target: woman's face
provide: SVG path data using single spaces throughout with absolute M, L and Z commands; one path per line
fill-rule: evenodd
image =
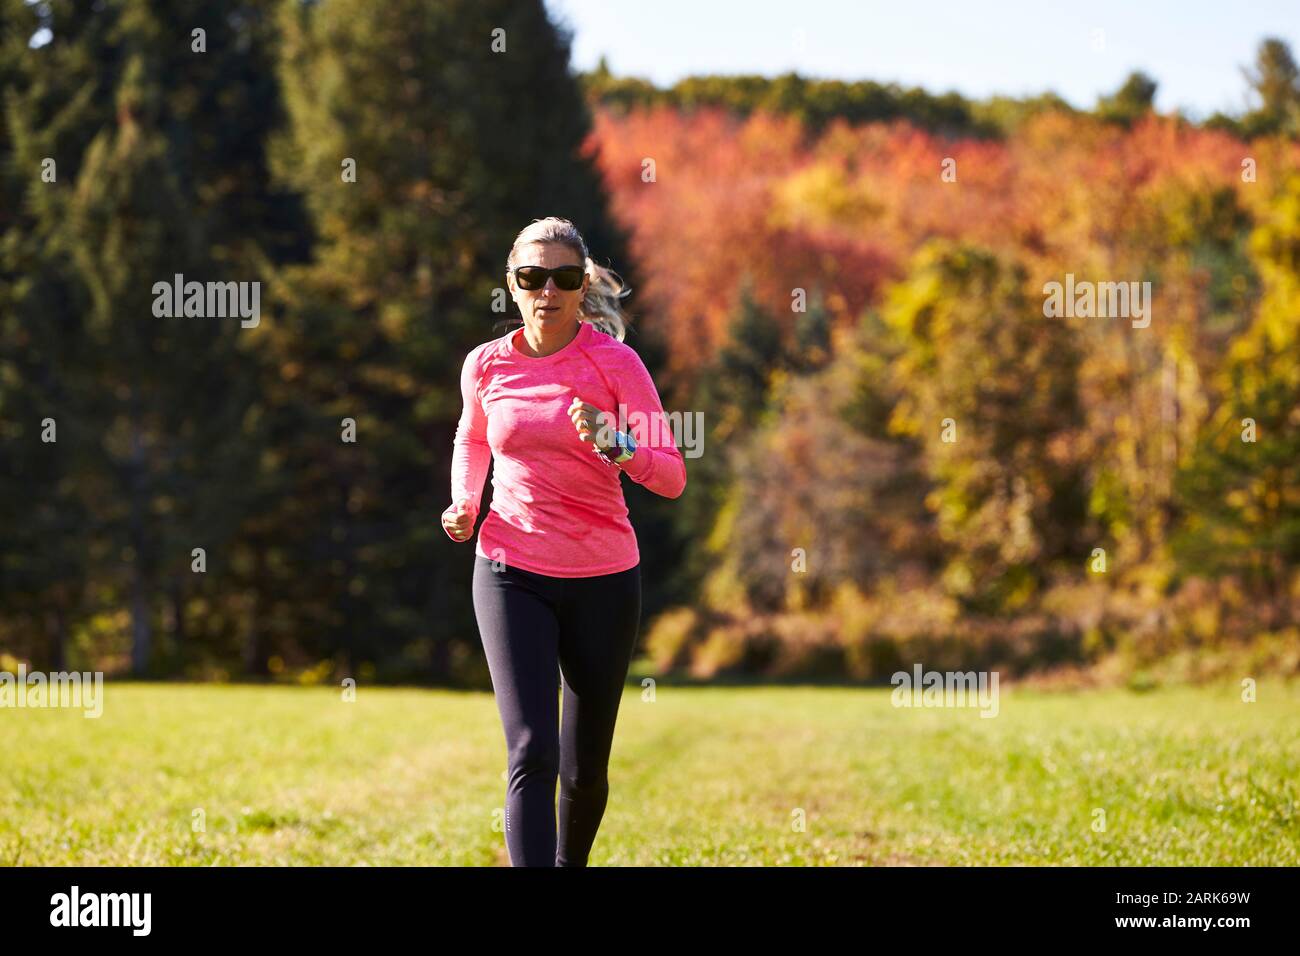
M 568 329 L 577 319 L 578 310 L 591 278 L 584 274 L 582 287 L 571 292 L 558 288 L 553 277 L 548 277 L 546 284 L 542 289 L 529 290 L 519 287 L 513 272 L 509 272 L 507 281 L 513 298 L 517 304 L 527 326 L 545 334 Z M 516 266 L 536 265 L 548 268 L 555 268 L 566 265 L 584 266 L 576 251 L 561 243 L 549 242 L 527 244 L 518 249 Z

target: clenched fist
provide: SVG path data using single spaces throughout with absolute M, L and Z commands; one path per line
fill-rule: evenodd
M 471 509 L 469 499 L 462 499 L 442 512 L 442 525 L 449 535 L 457 541 L 463 541 L 467 539 L 472 531 L 477 514 L 475 509 Z
M 593 443 L 603 451 L 610 451 L 613 447 L 614 430 L 609 421 L 609 416 L 593 405 L 585 402 L 579 397 L 575 396 L 569 408 L 569 414 L 577 430 L 580 440 Z

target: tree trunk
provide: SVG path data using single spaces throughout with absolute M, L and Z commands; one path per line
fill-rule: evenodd
M 56 603 L 55 608 L 46 616 L 48 641 L 47 646 L 48 663 L 47 670 L 55 672 L 62 672 L 65 668 L 67 631 L 66 612 L 61 603 Z M 60 599 L 56 595 L 56 602 Z
M 137 415 L 133 434 L 129 478 L 130 498 L 128 538 L 133 552 L 131 576 L 132 652 L 132 671 L 137 676 L 143 676 L 148 669 L 152 651 L 152 630 L 150 616 L 148 583 L 146 579 L 145 556 L 146 532 L 145 526 L 144 449 Z
M 183 660 L 186 650 L 185 603 L 183 585 L 180 578 L 174 578 L 169 591 L 169 602 L 171 606 L 172 629 L 170 635 L 178 658 Z
M 265 580 L 263 554 L 260 549 L 255 553 L 252 594 L 247 625 L 247 639 L 245 645 L 244 664 L 246 672 L 251 676 L 264 677 L 269 675 L 268 656 L 268 642 L 262 621 L 262 591 L 261 582 Z
M 137 555 L 132 573 L 131 596 L 132 630 L 132 670 L 135 676 L 143 676 L 147 671 L 150 661 L 152 646 L 152 633 L 147 592 L 146 586 Z

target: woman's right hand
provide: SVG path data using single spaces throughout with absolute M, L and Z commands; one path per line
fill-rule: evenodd
M 457 541 L 463 541 L 468 539 L 472 531 L 477 515 L 476 510 L 470 508 L 469 499 L 462 499 L 445 510 L 442 514 L 442 525 L 450 537 Z

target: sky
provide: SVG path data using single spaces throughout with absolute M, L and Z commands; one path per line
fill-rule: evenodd
M 645 77 L 664 87 L 689 74 L 755 73 L 772 76 L 792 70 L 809 77 L 894 82 L 940 94 L 952 90 L 978 100 L 994 94 L 1025 96 L 1053 90 L 1076 107 L 1091 108 L 1099 95 L 1114 92 L 1132 70 L 1142 70 L 1158 82 L 1155 105 L 1162 113 L 1179 109 L 1196 120 L 1216 112 L 1241 113 L 1251 102 L 1242 66 L 1253 66 L 1259 42 L 1268 35 L 1283 38 L 1300 60 L 1300 0 L 1087 0 L 994 0 L 984 3 L 948 0 L 616 0 L 544 0 L 553 20 L 573 30 L 572 68 L 592 70 L 603 53 L 613 74 Z

